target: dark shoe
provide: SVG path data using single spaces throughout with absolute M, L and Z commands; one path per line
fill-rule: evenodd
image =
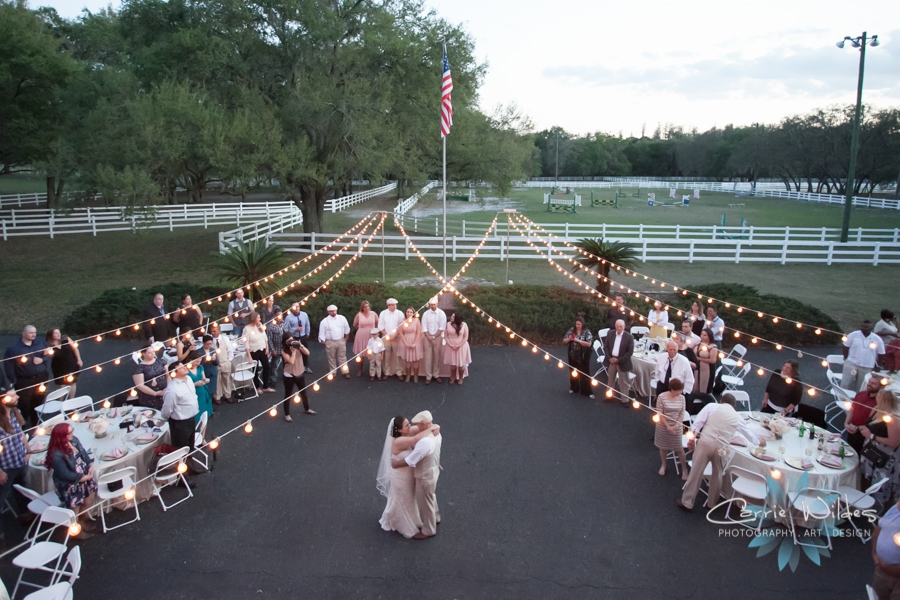
M 676 503 L 679 508 L 684 511 L 689 512 L 691 511 L 691 509 L 685 506 L 680 499 L 676 499 Z
M 216 405 L 220 405 L 222 404 L 222 400 L 220 398 L 216 398 L 215 397 L 214 402 Z
M 370 376 L 370 382 L 374 382 L 375 381 L 375 377 L 374 376 Z
M 431 381 L 431 379 L 426 379 L 425 384 L 426 385 L 430 385 Z
M 440 384 L 442 381 L 440 377 L 435 377 L 434 379 L 436 383 Z
M 235 403 L 235 400 L 230 397 L 226 397 L 225 399 L 227 403 L 231 403 L 231 404 Z
M 351 377 L 349 374 L 345 374 L 344 377 L 344 378 L 348 380 L 352 378 Z
M 420 532 L 411 537 L 413 538 L 411 539 L 420 540 L 424 540 L 428 539 L 434 536 L 427 536 Z

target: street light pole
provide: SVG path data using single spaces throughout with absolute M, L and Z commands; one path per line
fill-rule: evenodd
M 847 36 L 837 44 L 839 48 L 844 48 L 844 40 L 850 40 L 853 47 L 859 47 L 860 53 L 857 94 L 849 160 L 846 184 L 845 201 L 840 241 L 844 243 L 848 241 L 850 221 L 854 189 L 854 183 L 859 140 L 865 60 L 865 53 L 868 42 L 873 46 L 879 45 L 876 35 L 872 37 L 871 41 L 867 40 L 867 32 L 863 31 L 862 37 L 854 38 Z

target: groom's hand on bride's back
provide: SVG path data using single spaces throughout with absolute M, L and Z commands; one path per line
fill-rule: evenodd
M 434 435 L 436 436 L 440 434 L 440 426 L 435 424 L 434 426 L 433 424 L 431 430 L 433 434 Z

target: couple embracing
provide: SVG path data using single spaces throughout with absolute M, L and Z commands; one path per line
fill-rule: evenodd
M 442 440 L 439 426 L 434 425 L 430 411 L 421 411 L 410 421 L 398 414 L 389 424 L 377 476 L 377 488 L 387 499 L 387 504 L 379 523 L 385 531 L 397 531 L 406 538 L 426 539 L 436 535 L 436 526 L 441 520 L 436 498 L 436 487 L 440 472 L 440 456 Z

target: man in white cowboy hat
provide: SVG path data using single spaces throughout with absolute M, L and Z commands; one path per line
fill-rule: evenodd
M 411 453 L 403 460 L 392 459 L 391 463 L 393 468 L 409 466 L 414 468 L 416 502 L 422 524 L 420 533 L 415 534 L 413 538 L 418 540 L 430 538 L 437 533 L 436 525 L 440 522 L 441 518 L 436 498 L 436 487 L 441 470 L 440 461 L 442 438 L 439 432 L 434 435 L 428 435 L 417 442 Z M 419 413 L 412 418 L 411 423 L 419 426 L 420 430 L 429 428 L 433 422 L 432 414 L 427 410 Z
M 325 345 L 330 372 L 334 372 L 340 366 L 346 379 L 350 379 L 349 370 L 346 364 L 346 343 L 349 337 L 350 327 L 345 317 L 337 314 L 337 306 L 332 304 L 327 307 L 328 316 L 320 322 L 318 340 Z
M 388 308 L 380 312 L 378 323 L 383 337 L 384 347 L 384 355 L 382 361 L 382 368 L 383 378 L 402 375 L 402 369 L 399 363 L 398 349 L 399 341 L 399 328 L 404 319 L 404 315 L 397 308 L 398 301 L 394 298 L 389 298 L 386 303 Z
M 420 319 L 424 336 L 424 354 L 426 385 L 431 383 L 432 377 L 441 384 L 440 373 L 443 360 L 443 342 L 447 321 L 446 313 L 438 307 L 438 298 L 435 296 L 428 300 L 428 308 Z

